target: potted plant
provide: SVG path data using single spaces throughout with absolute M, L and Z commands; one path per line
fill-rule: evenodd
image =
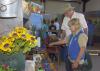
M 10 67 L 7 69 L 12 68 L 17 71 L 21 71 L 24 70 L 25 64 L 25 58 L 24 54 L 30 51 L 31 49 L 36 47 L 37 46 L 37 42 L 36 37 L 28 33 L 28 32 L 25 28 L 21 27 L 16 27 L 15 29 L 6 36 L 2 36 L 0 39 L 0 64 L 1 66 L 6 64 L 7 65 Z M 4 71 L 3 69 L 2 71 Z M 8 69 L 7 71 L 9 71 Z

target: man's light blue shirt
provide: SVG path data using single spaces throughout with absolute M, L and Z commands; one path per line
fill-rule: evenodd
M 43 20 L 43 16 L 41 14 L 37 13 L 31 13 L 30 17 L 29 18 L 33 26 L 36 27 L 36 30 L 40 30 L 42 27 Z

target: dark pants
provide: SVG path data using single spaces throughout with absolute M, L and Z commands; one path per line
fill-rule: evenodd
M 61 54 L 60 52 L 61 59 L 64 63 L 65 62 L 67 58 L 68 52 L 68 47 L 66 45 L 62 45 L 64 46 L 61 46 Z
M 72 64 L 69 60 L 67 56 L 66 63 L 66 71 L 73 71 L 72 68 Z
M 91 71 L 89 70 L 88 70 L 87 65 L 83 64 L 84 65 L 79 65 L 77 69 L 74 71 Z
M 68 60 L 70 59 L 66 60 L 66 71 L 90 71 L 87 67 L 87 65 L 83 64 L 78 66 L 78 68 L 76 69 L 72 69 L 72 63 Z

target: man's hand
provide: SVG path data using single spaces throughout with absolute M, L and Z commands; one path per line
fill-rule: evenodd
M 53 46 L 54 44 L 55 43 L 50 43 L 49 46 Z

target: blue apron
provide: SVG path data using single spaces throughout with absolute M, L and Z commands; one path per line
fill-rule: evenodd
M 78 55 L 80 51 L 80 47 L 78 41 L 79 35 L 83 33 L 84 33 L 81 29 L 77 34 L 73 36 L 72 34 L 70 37 L 70 41 L 68 49 L 68 55 L 70 56 L 71 60 L 76 60 Z M 84 59 L 84 55 L 85 57 L 84 53 L 83 56 L 82 55 L 81 59 Z

